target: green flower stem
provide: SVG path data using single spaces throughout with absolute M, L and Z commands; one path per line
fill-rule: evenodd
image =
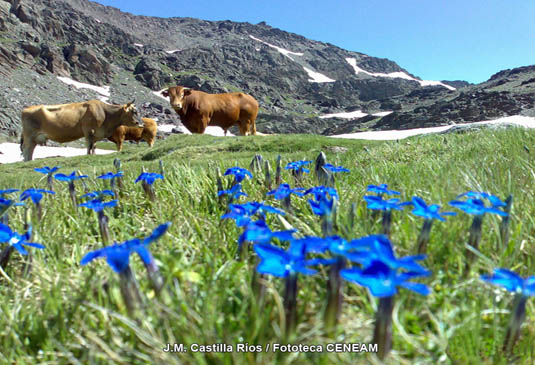
M 514 310 L 511 316 L 510 322 L 506 334 L 503 349 L 506 353 L 512 353 L 513 348 L 520 335 L 520 330 L 521 326 L 525 319 L 526 311 L 526 305 L 527 297 L 521 294 L 517 294 L 515 298 L 514 305 Z
M 392 316 L 394 304 L 394 296 L 379 298 L 379 304 L 377 309 L 375 326 L 374 330 L 373 343 L 378 345 L 378 351 L 377 355 L 382 361 L 388 354 L 392 347 Z
M 47 176 L 47 182 L 48 190 L 53 191 L 54 191 L 53 188 L 53 175 L 54 174 L 50 173 Z
M 9 261 L 11 254 L 12 253 L 14 249 L 12 245 L 8 245 L 1 251 L 0 252 L 0 267 L 1 265 L 2 269 L 5 269 Z
M 385 210 L 383 211 L 382 220 L 382 229 L 381 233 L 385 235 L 390 239 L 391 230 L 392 216 L 392 211 L 390 210 Z
M 110 241 L 110 237 L 108 225 L 108 217 L 105 215 L 103 210 L 102 210 L 98 212 L 98 220 L 99 228 L 103 242 L 103 245 L 106 246 L 108 245 Z
M 342 308 L 343 296 L 342 292 L 343 282 L 340 275 L 340 271 L 345 268 L 346 262 L 344 256 L 338 256 L 335 261 L 331 266 L 329 272 L 329 276 L 327 284 L 327 306 L 324 315 L 325 334 L 332 338 L 335 334 L 337 325 Z
M 503 216 L 500 225 L 500 234 L 502 245 L 503 246 L 507 245 L 509 241 L 509 236 L 510 214 L 512 206 L 513 200 L 513 196 L 509 195 L 507 199 L 505 200 L 506 206 L 503 208 L 504 212 L 508 213 L 508 215 L 507 216 Z
M 265 164 L 265 186 L 268 191 L 272 190 L 272 179 L 271 174 L 269 161 L 267 160 L 266 159 L 264 166 Z
M 127 308 L 129 314 L 132 315 L 137 307 L 143 303 L 142 298 L 139 289 L 137 281 L 135 278 L 134 274 L 129 266 L 127 266 L 126 269 L 119 273 L 120 279 L 120 289 L 123 300 Z
M 420 254 L 424 254 L 426 253 L 426 249 L 429 241 L 430 235 L 430 231 L 433 223 L 433 219 L 425 219 L 421 230 L 417 240 L 417 253 Z
M 143 180 L 142 183 L 143 188 L 150 201 L 154 202 L 156 199 L 155 191 L 154 190 L 153 186 L 149 184 Z
M 279 155 L 277 156 L 276 167 L 275 184 L 277 188 L 280 186 L 282 181 L 281 176 L 281 168 L 282 170 L 281 163 L 281 156 Z
M 297 324 L 297 273 L 292 272 L 286 277 L 285 288 L 284 303 L 285 313 L 285 317 L 286 335 L 288 339 L 295 331 Z
M 475 215 L 470 229 L 470 233 L 468 245 L 472 247 L 477 250 L 479 249 L 479 244 L 481 240 L 482 234 L 482 225 L 484 214 L 479 215 Z M 475 258 L 475 254 L 471 251 L 467 249 L 466 254 L 466 262 L 464 275 L 468 274 L 471 268 L 471 266 Z
M 40 222 L 42 218 L 42 207 L 40 203 L 38 203 L 36 204 L 36 208 L 37 218 L 38 222 Z
M 76 195 L 74 181 L 69 181 L 69 186 L 68 184 L 69 189 L 69 193 L 70 195 L 71 201 L 76 212 L 77 208 Z
M 164 285 L 164 280 L 155 261 L 153 259 L 152 262 L 148 264 L 144 263 L 144 265 L 147 271 L 149 280 L 151 283 L 156 295 L 159 295 Z
M 324 237 L 331 236 L 333 233 L 333 214 L 326 214 L 322 216 L 321 217 L 321 223 L 322 233 Z

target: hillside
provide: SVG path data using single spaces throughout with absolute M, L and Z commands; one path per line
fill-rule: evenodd
M 500 72 L 481 85 L 470 85 L 461 81 L 434 82 L 421 80 L 392 61 L 342 49 L 333 45 L 315 41 L 271 27 L 264 23 L 254 24 L 225 21 L 206 21 L 188 18 L 161 18 L 137 16 L 85 0 L 0 0 L 0 80 L 4 86 L 0 92 L 0 132 L 13 138 L 19 131 L 19 117 L 21 108 L 26 105 L 64 103 L 97 97 L 121 104 L 135 98 L 144 115 L 158 118 L 161 123 L 179 124 L 179 119 L 163 99 L 152 93 L 169 85 L 179 84 L 210 92 L 244 91 L 253 95 L 260 101 L 261 109 L 257 122 L 260 133 L 309 133 L 326 134 L 347 133 L 364 129 L 411 128 L 485 119 L 532 112 L 535 88 L 533 67 Z M 70 86 L 59 80 L 58 76 L 105 88 L 105 94 Z M 361 119 L 319 118 L 323 115 L 357 111 L 370 114 Z
M 242 138 L 218 138 L 210 136 L 173 136 L 151 148 L 128 146 L 121 155 L 125 191 L 119 198 L 119 207 L 106 209 L 112 238 L 119 242 L 148 235 L 158 224 L 168 221 L 172 224 L 168 232 L 150 247 L 166 283 L 163 294 L 155 296 L 139 258 L 134 254 L 129 262 L 138 279 L 145 306 L 130 316 L 119 291 L 119 277 L 102 258 L 80 266 L 83 255 L 102 246 L 94 212 L 80 207 L 76 213 L 70 201 L 66 182 L 55 181 L 56 195 L 43 198 L 43 219 L 39 225 L 34 219 L 34 240 L 46 246 L 42 251 L 32 248 L 31 273 L 22 275 L 25 258 L 15 251 L 0 278 L 2 347 L 0 361 L 4 363 L 160 363 L 164 364 L 205 363 L 340 364 L 379 363 L 374 354 L 358 353 L 195 352 L 167 353 L 161 350 L 168 344 L 248 343 L 254 345 L 282 343 L 284 280 L 267 276 L 265 299 L 260 305 L 251 286 L 255 261 L 236 260 L 237 240 L 242 230 L 229 221 L 220 221 L 226 208 L 217 202 L 215 172 L 237 165 L 247 168 L 254 154 L 260 153 L 273 164 L 280 153 L 284 165 L 291 161 L 315 158 L 322 149 L 329 162 L 349 168 L 351 172 L 338 174 L 335 183 L 340 197 L 336 229 L 344 238 L 351 239 L 379 232 L 381 224 L 367 209 L 363 198 L 368 184 L 388 183 L 404 202 L 416 194 L 448 211 L 455 210 L 447 203 L 465 191 L 488 191 L 502 198 L 514 194 L 509 242 L 501 243 L 498 230 L 500 218 L 490 214 L 485 217 L 480 251 L 471 274 L 462 278 L 470 218 L 465 212 L 433 225 L 428 255 L 422 264 L 433 273 L 419 281 L 432 290 L 426 298 L 401 287 L 396 295 L 393 349 L 386 363 L 396 364 L 479 363 L 508 363 L 501 349 L 514 296 L 482 282 L 478 276 L 499 267 L 510 268 L 524 276 L 534 274 L 533 196 L 533 166 L 531 155 L 535 149 L 535 133 L 519 129 L 418 137 L 407 140 L 383 142 L 346 140 L 309 135 L 289 135 Z M 318 267 L 317 275 L 299 277 L 298 333 L 290 344 L 370 343 L 377 301 L 361 285 L 344 283 L 344 301 L 336 340 L 325 338 L 322 320 L 328 267 Z M 89 176 L 85 181 L 89 190 L 108 188 L 108 182 L 95 178 L 113 169 L 114 154 L 106 156 L 85 156 L 47 160 L 48 166 L 60 166 L 64 174 L 76 169 Z M 393 213 L 392 239 L 397 256 L 413 255 L 422 220 L 407 209 Z M 46 188 L 46 177 L 32 170 L 43 162 L 35 161 L 0 166 L 3 188 Z M 321 235 L 320 218 L 312 214 L 306 198 L 292 197 L 293 210 L 283 218 L 302 235 Z M 528 300 L 526 321 L 514 351 L 518 364 L 531 363 L 533 344 L 533 301 Z M 282 209 L 282 203 L 265 194 L 263 174 L 255 173 L 255 179 L 242 182 L 248 195 L 239 201 L 262 201 Z M 133 183 L 143 167 L 157 173 L 162 159 L 165 179 L 155 181 L 156 202 L 148 202 L 139 183 Z M 10 208 L 10 226 L 22 233 L 25 214 L 23 206 Z M 267 220 L 273 230 L 287 229 L 282 221 L 269 214 Z M 307 187 L 316 184 L 313 175 L 306 175 L 302 184 Z M 294 184 L 291 174 L 283 169 L 283 181 Z M 83 185 L 76 181 L 76 196 L 86 193 Z M 353 221 L 350 213 L 353 202 L 356 208 Z M 224 176 L 224 184 L 230 183 L 232 177 Z

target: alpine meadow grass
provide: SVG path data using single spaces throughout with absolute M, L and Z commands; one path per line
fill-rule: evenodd
M 383 361 L 388 364 L 526 364 L 535 363 L 535 300 L 524 300 L 525 313 L 518 339 L 503 351 L 516 294 L 485 283 L 479 276 L 490 277 L 498 267 L 512 271 L 524 278 L 535 275 L 535 157 L 523 147 L 535 150 L 535 132 L 516 128 L 459 134 L 425 136 L 386 142 L 347 140 L 311 135 L 278 135 L 223 138 L 203 135 L 172 136 L 150 148 L 126 145 L 122 153 L 41 160 L 0 166 L 0 189 L 44 189 L 47 176 L 35 173 L 34 168 L 61 166 L 61 171 L 73 171 L 89 176 L 83 180 L 90 192 L 105 188 L 100 177 L 113 169 L 115 157 L 121 159 L 122 185 L 116 206 L 106 209 L 110 243 L 104 244 L 92 209 L 75 209 L 67 184 L 54 184 L 55 195 L 45 193 L 40 202 L 41 219 L 29 209 L 11 204 L 8 209 L 10 231 L 26 233 L 25 222 L 33 227 L 31 240 L 45 247 L 31 250 L 31 271 L 22 272 L 28 256 L 15 254 L 0 272 L 0 363 L 40 364 L 340 364 L 381 363 L 376 353 L 335 351 L 326 344 L 372 344 L 377 310 L 386 306 L 365 287 L 346 280 L 341 288 L 343 303 L 335 328 L 326 333 L 324 322 L 330 266 L 318 264 L 314 275 L 299 275 L 294 307 L 296 322 L 291 334 L 286 333 L 285 279 L 255 273 L 258 262 L 252 247 L 244 260 L 237 259 L 239 237 L 253 241 L 254 235 L 236 224 L 242 211 L 274 213 L 257 201 L 287 214 L 261 214 L 270 232 L 292 231 L 296 240 L 309 236 L 324 237 L 322 223 L 303 194 L 295 194 L 318 185 L 314 173 L 294 173 L 286 168 L 280 172 L 287 194 L 265 194 L 279 187 L 267 188 L 264 173 L 258 171 L 237 182 L 246 196 L 236 194 L 229 209 L 229 199 L 218 198 L 217 172 L 234 167 L 248 168 L 256 153 L 275 167 L 280 154 L 282 167 L 296 161 L 313 161 L 323 150 L 329 169 L 347 169 L 333 180 L 337 195 L 331 232 L 340 243 L 382 233 L 381 218 L 366 207 L 367 186 L 385 184 L 398 193 L 399 202 L 408 202 L 415 197 L 453 211 L 447 204 L 465 192 L 488 192 L 503 200 L 513 195 L 507 241 L 502 240 L 500 215 L 486 215 L 477 249 L 468 245 L 471 220 L 464 212 L 432 226 L 425 247 L 426 258 L 419 262 L 430 274 L 413 280 L 430 288 L 427 297 L 401 288 L 390 303 L 392 348 Z M 143 241 L 164 224 L 166 230 L 150 248 L 150 260 L 145 262 L 132 254 L 128 266 L 135 274 L 143 301 L 132 311 L 124 302 L 119 278 L 103 259 L 79 265 L 86 254 L 109 245 L 135 239 Z M 388 233 L 396 258 L 417 255 L 422 219 L 410 213 L 411 206 L 393 213 Z M 135 182 L 141 171 L 162 171 L 163 178 L 152 186 L 155 199 L 147 199 L 143 188 Z M 273 352 L 274 344 L 323 345 L 323 352 Z M 276 239 L 259 247 L 288 259 L 291 243 Z M 194 345 L 229 344 L 234 351 L 199 352 Z M 223 190 L 233 194 L 234 175 L 220 177 Z M 158 272 L 161 288 L 147 278 L 147 262 Z M 183 344 L 187 352 L 165 352 L 166 345 Z M 260 280 L 264 290 L 262 301 L 258 300 L 253 283 Z M 296 187 L 291 203 L 291 211 L 285 210 L 284 197 Z M 465 275 L 467 252 L 474 256 L 469 272 Z M 238 352 L 238 343 L 254 347 L 255 351 Z M 384 264 L 375 262 L 376 272 L 390 272 Z M 319 254 L 317 263 L 326 262 L 333 256 Z M 336 152 L 335 146 L 345 147 L 347 152 Z M 78 187 L 77 200 L 85 193 Z M 344 271 L 356 265 L 348 261 Z

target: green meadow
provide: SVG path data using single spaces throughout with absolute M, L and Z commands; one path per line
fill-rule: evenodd
M 47 188 L 45 176 L 33 171 L 35 167 L 62 166 L 58 172 L 68 174 L 75 170 L 90 176 L 85 181 L 90 191 L 108 188 L 109 183 L 95 177 L 114 170 L 113 159 L 121 158 L 124 188 L 117 207 L 106 210 L 111 235 L 116 242 L 149 235 L 156 226 L 168 221 L 173 224 L 164 236 L 149 246 L 166 281 L 165 289 L 156 297 L 137 254 L 129 259 L 144 298 L 144 305 L 130 316 L 120 295 L 118 275 L 100 258 L 83 267 L 78 263 L 85 254 L 102 246 L 95 212 L 84 208 L 73 209 L 66 182 L 54 181 L 55 195 L 43 197 L 43 219 L 39 223 L 33 215 L 34 241 L 47 246 L 44 250 L 31 249 L 31 271 L 23 275 L 25 257 L 14 251 L 7 267 L 0 274 L 0 364 L 350 364 L 381 363 L 373 353 L 329 352 L 265 352 L 267 344 L 326 345 L 330 343 L 371 343 L 377 301 L 365 288 L 345 282 L 342 315 L 334 338 L 325 337 L 322 320 L 326 299 L 327 267 L 319 267 L 316 276 L 299 276 L 298 325 L 295 337 L 284 340 L 283 279 L 267 277 L 264 304 L 259 305 L 251 286 L 256 259 L 252 250 L 248 260 L 236 260 L 237 240 L 241 232 L 231 220 L 220 221 L 227 208 L 217 200 L 216 171 L 235 166 L 248 168 L 255 153 L 270 161 L 273 176 L 277 156 L 282 155 L 283 168 L 290 161 L 315 159 L 322 150 L 331 164 L 344 166 L 352 172 L 337 174 L 335 185 L 340 196 L 335 232 L 348 240 L 380 232 L 380 216 L 374 219 L 363 200 L 367 185 L 385 183 L 406 201 L 416 195 L 446 211 L 456 211 L 447 203 L 468 190 L 491 192 L 504 200 L 510 193 L 514 196 L 509 242 L 501 242 L 499 231 L 500 217 L 487 214 L 484 221 L 480 251 L 468 277 L 462 277 L 471 216 L 462 213 L 433 224 L 427 258 L 422 263 L 433 275 L 419 280 L 432 290 L 427 298 L 402 288 L 397 293 L 393 315 L 393 349 L 385 362 L 389 364 L 535 364 L 535 299 L 528 300 L 526 320 L 512 358 L 501 352 L 512 303 L 512 294 L 480 281 L 479 276 L 502 266 L 527 277 L 535 274 L 535 132 L 516 128 L 457 134 L 425 136 L 386 142 L 347 140 L 310 135 L 282 135 L 224 138 L 205 135 L 179 135 L 156 141 L 154 148 L 126 144 L 124 152 L 107 155 L 55 158 L 0 166 L 0 189 Z M 299 236 L 322 234 L 319 218 L 313 215 L 306 198 L 292 197 L 294 212 L 281 219 L 269 214 L 266 221 L 273 231 L 296 227 Z M 423 221 L 406 210 L 393 212 L 392 240 L 398 257 L 415 254 L 416 242 Z M 239 202 L 256 200 L 281 208 L 281 202 L 267 196 L 263 173 L 256 173 L 254 179 L 243 181 L 243 190 L 250 195 Z M 133 183 L 142 170 L 160 173 L 159 160 L 163 161 L 165 179 L 154 182 L 157 201 L 149 202 L 140 184 Z M 25 208 L 12 206 L 9 213 L 11 229 L 23 233 Z M 191 345 L 232 344 L 233 352 L 194 352 Z M 238 343 L 263 346 L 261 352 L 236 352 Z M 186 352 L 174 353 L 162 351 L 169 344 L 183 344 Z M 356 203 L 355 226 L 348 225 L 351 204 Z M 303 187 L 317 186 L 313 173 L 305 177 Z M 286 169 L 282 179 L 293 187 L 294 179 Z M 76 181 L 77 197 L 85 193 L 83 183 Z M 231 182 L 233 176 L 223 176 L 225 187 Z

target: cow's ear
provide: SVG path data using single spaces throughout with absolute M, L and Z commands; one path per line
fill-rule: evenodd
M 186 96 L 191 94 L 192 90 L 193 89 L 188 88 L 184 88 L 184 95 Z
M 169 89 L 165 89 L 167 90 L 163 90 L 161 93 L 162 96 L 167 97 L 169 96 Z

